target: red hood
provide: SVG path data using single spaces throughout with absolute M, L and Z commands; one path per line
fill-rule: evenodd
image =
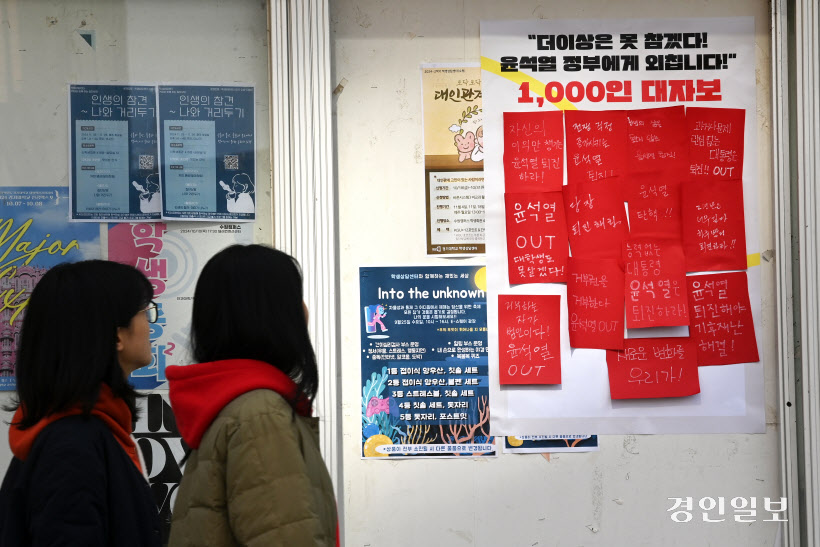
M 311 416 L 310 401 L 299 393 L 299 388 L 286 374 L 268 363 L 246 359 L 235 359 L 196 364 L 185 366 L 167 366 L 166 375 L 169 381 L 169 396 L 179 431 L 187 444 L 193 449 L 197 449 L 205 432 L 222 409 L 233 400 L 243 394 L 256 389 L 269 389 L 278 393 L 291 403 L 297 413 L 306 416 Z

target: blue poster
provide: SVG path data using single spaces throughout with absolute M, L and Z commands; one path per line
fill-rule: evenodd
M 360 268 L 360 303 L 362 391 L 362 458 L 496 456 L 496 446 L 489 432 L 489 412 L 486 298 L 486 268 L 479 266 L 453 266 L 449 267 L 388 267 Z
M 521 435 L 504 437 L 504 453 L 554 453 L 599 451 L 598 436 L 586 434 L 553 434 L 551 435 Z
M 253 221 L 255 217 L 255 154 L 254 87 L 168 85 L 160 85 L 158 89 L 160 146 L 162 153 L 162 215 L 164 219 Z
M 101 258 L 99 224 L 69 223 L 67 213 L 69 198 L 68 187 L 0 187 L 0 348 L 0 390 L 12 390 L 16 389 L 15 376 L 16 348 L 28 300 L 35 285 L 48 269 L 59 263 Z
M 156 92 L 154 86 L 86 84 L 70 86 L 70 127 L 71 219 L 77 221 L 132 221 L 161 219 L 160 181 L 158 167 Z

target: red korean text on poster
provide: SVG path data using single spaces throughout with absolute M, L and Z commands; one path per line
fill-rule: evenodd
M 689 306 L 691 323 L 690 336 L 696 343 L 698 359 L 698 365 L 720 365 L 753 362 L 759 361 L 759 357 L 748 290 L 747 274 L 743 272 L 733 272 L 707 275 L 695 275 L 687 277 Z
M 574 348 L 623 349 L 624 340 L 624 274 L 617 260 L 570 258 L 568 265 L 567 288 L 567 297 L 570 345 Z
M 680 182 L 673 177 L 656 172 L 650 173 L 637 173 L 629 176 L 624 188 L 624 195 L 629 205 L 629 229 L 631 237 L 648 237 L 674 239 L 680 239 L 682 235 L 681 227 Z
M 167 269 L 167 259 L 158 257 L 163 247 L 163 236 L 167 229 L 167 225 L 163 223 L 141 223 L 137 224 L 121 223 L 110 227 L 108 234 L 109 260 L 127 264 L 133 266 L 144 274 L 152 284 L 155 298 L 161 296 L 165 291 L 168 278 Z
M 745 270 L 747 266 L 744 208 L 742 181 L 689 181 L 681 185 L 682 229 L 683 243 L 686 260 L 686 268 L 687 272 L 726 270 Z
M 566 282 L 566 266 L 569 250 L 562 196 L 561 191 L 544 193 L 505 193 L 506 209 L 506 228 L 509 280 L 510 284 L 556 282 Z
M 631 239 L 623 244 L 623 258 L 625 277 L 626 323 L 628 328 L 638 328 L 668 326 L 684 326 L 689 324 L 683 251 L 679 242 L 673 240 Z
M 579 258 L 619 258 L 622 242 L 628 238 L 629 233 L 621 188 L 610 180 L 566 185 L 563 193 L 568 235 L 573 256 Z
M 686 111 L 689 141 L 689 175 L 691 180 L 738 180 L 742 178 L 743 171 L 745 117 L 745 109 L 689 107 Z
M 561 384 L 560 323 L 560 295 L 499 295 L 498 307 L 499 319 L 499 372 L 500 384 Z
M 688 156 L 688 146 L 686 140 L 687 129 L 685 111 L 683 106 L 631 110 L 626 112 L 629 156 L 628 171 L 632 173 L 661 172 L 666 176 L 678 179 L 685 177 L 689 165 Z
M 507 192 L 547 192 L 560 191 L 563 183 L 564 132 L 562 111 L 550 112 L 503 112 L 504 134 L 504 159 L 505 187 Z
M 700 392 L 698 371 L 695 346 L 690 338 L 643 338 L 643 339 L 626 339 L 623 351 L 607 351 L 607 364 L 610 387 L 611 399 L 628 399 L 690 396 Z
M 589 182 L 621 176 L 626 173 L 627 143 L 626 118 L 625 111 L 590 111 L 569 110 L 565 112 L 567 161 L 567 178 L 570 185 L 583 182 Z

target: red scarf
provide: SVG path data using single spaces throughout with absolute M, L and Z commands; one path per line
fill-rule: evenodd
M 102 420 L 137 468 L 142 473 L 140 461 L 135 443 L 131 436 L 132 420 L 132 414 L 125 401 L 115 396 L 108 385 L 101 384 L 99 396 L 90 414 Z M 18 459 L 25 461 L 37 437 L 43 429 L 52 423 L 64 417 L 82 414 L 81 404 L 70 409 L 49 415 L 42 419 L 35 425 L 26 429 L 21 429 L 16 425 L 11 426 L 9 432 L 9 442 L 12 452 Z M 23 416 L 22 407 L 18 407 L 13 419 L 13 423 L 19 423 Z

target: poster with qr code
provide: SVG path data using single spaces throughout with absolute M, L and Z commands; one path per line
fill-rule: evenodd
M 253 86 L 159 85 L 158 90 L 158 130 L 161 154 L 162 219 L 205 221 L 209 220 L 251 222 L 255 220 L 256 179 L 254 90 Z
M 127 85 L 73 84 L 69 87 L 70 180 L 70 220 L 92 222 L 125 221 L 155 221 L 161 218 L 161 202 L 158 154 L 156 88 L 152 85 Z

